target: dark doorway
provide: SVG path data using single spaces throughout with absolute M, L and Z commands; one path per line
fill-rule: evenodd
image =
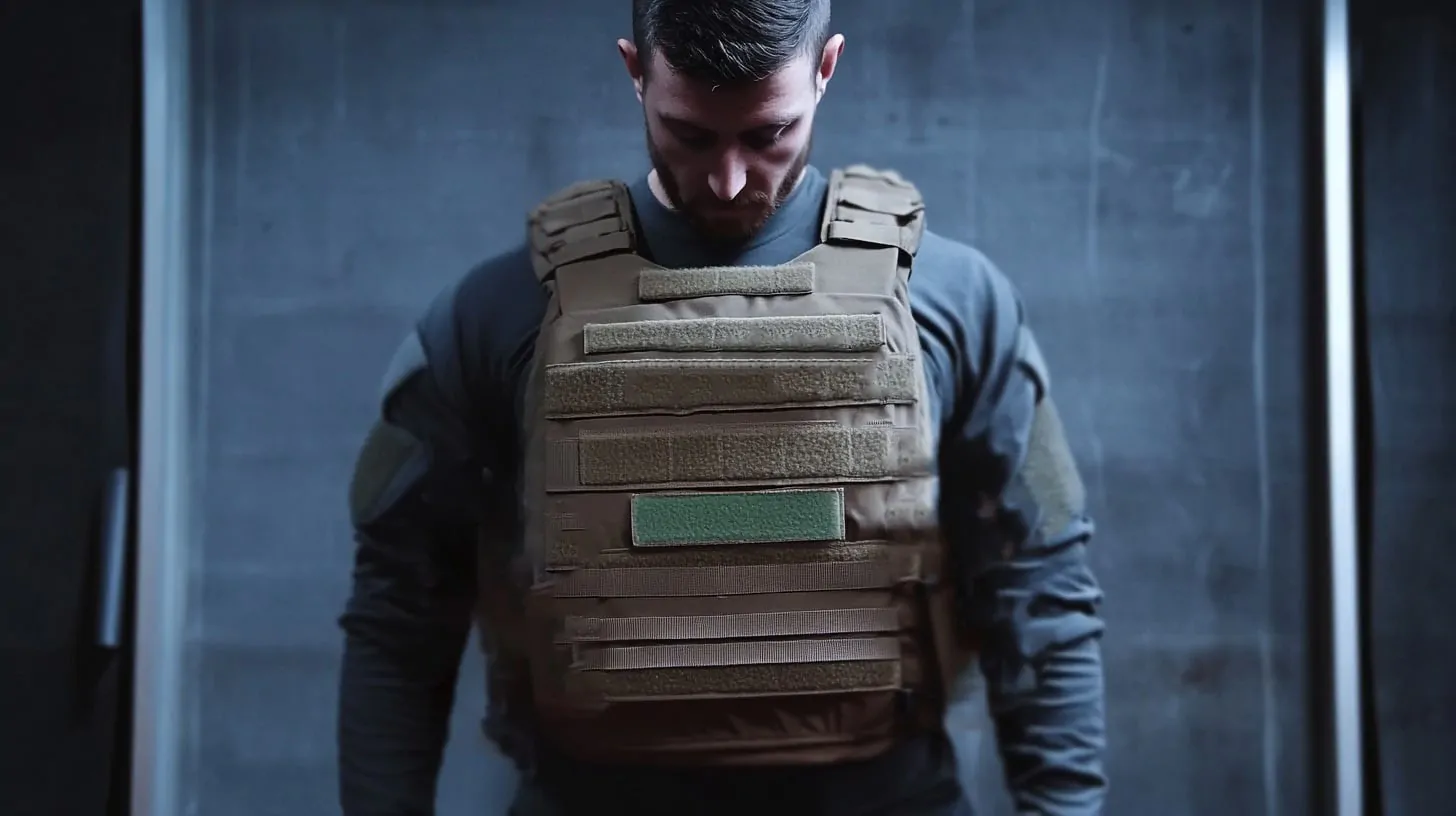
M 0 242 L 0 427 L 5 439 L 0 449 L 0 719 L 0 811 L 10 816 L 99 816 L 125 813 L 131 661 L 125 601 L 131 469 L 136 271 L 139 3 L 96 0 L 9 0 L 0 14 Z

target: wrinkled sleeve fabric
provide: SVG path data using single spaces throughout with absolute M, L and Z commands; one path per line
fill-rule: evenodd
M 451 295 L 447 292 L 402 344 L 386 376 L 380 412 L 360 451 L 348 499 L 356 540 L 351 593 L 340 622 L 345 634 L 338 715 L 339 785 L 344 816 L 428 816 L 434 813 L 435 790 L 463 647 L 468 638 L 476 592 L 476 533 L 493 478 L 490 444 L 467 419 L 474 411 L 461 386 L 460 356 L 452 351 Z
M 1046 369 L 1015 290 L 1003 275 L 983 259 L 960 348 L 957 396 L 944 429 L 940 455 L 946 526 L 955 546 L 964 590 L 966 622 L 982 636 L 981 664 L 1006 776 L 1019 815 L 1088 816 L 1101 812 L 1107 786 L 1104 774 L 1104 695 L 1100 643 L 1103 626 L 1098 610 L 1103 595 L 1086 559 L 1093 527 L 1050 394 Z

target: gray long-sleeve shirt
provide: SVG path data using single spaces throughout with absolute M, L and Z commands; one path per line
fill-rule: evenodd
M 421 816 L 431 814 L 459 660 L 470 628 L 482 553 L 476 532 L 481 524 L 503 551 L 519 545 L 515 476 L 521 454 L 522 396 L 545 301 L 524 244 L 477 267 L 435 301 L 391 368 L 374 444 L 366 444 L 353 492 L 358 543 L 353 591 L 341 622 L 347 634 L 339 719 L 341 797 L 347 816 Z M 914 261 L 910 289 L 937 426 L 942 525 L 961 558 L 967 623 L 983 631 L 982 666 L 1007 779 L 1019 813 L 1067 815 L 1099 813 L 1104 793 L 1100 591 L 1085 559 L 1092 524 L 1083 516 L 1054 538 L 1032 536 L 1010 549 L 975 511 L 981 496 L 1006 496 L 1013 488 L 1026 453 L 1040 382 L 1021 356 L 1024 311 L 1012 285 L 986 258 L 967 246 L 927 231 Z M 801 813 L 886 813 L 957 792 L 955 764 L 943 738 L 926 738 L 854 767 L 799 769 L 792 773 L 740 771 L 712 776 L 650 769 L 591 768 L 559 758 L 545 760 L 534 783 L 582 791 L 593 803 L 632 813 L 635 801 L 692 813 L 699 802 L 732 797 L 739 811 L 779 812 L 790 795 Z M 772 265 L 787 262 L 815 245 L 828 181 L 813 169 L 753 241 L 726 253 L 703 243 L 683 220 L 656 202 L 642 177 L 631 189 L 645 253 L 661 266 Z

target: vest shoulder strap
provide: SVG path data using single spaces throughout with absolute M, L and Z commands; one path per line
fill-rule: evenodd
M 548 197 L 530 212 L 527 228 L 533 266 L 538 280 L 544 283 L 550 280 L 560 267 L 605 256 L 635 252 L 638 244 L 630 195 L 626 184 L 618 180 L 596 180 L 575 184 Z
M 925 227 L 924 202 L 919 190 L 893 170 L 879 170 L 860 164 L 832 171 L 820 235 L 823 242 L 899 248 L 906 266 L 918 250 Z

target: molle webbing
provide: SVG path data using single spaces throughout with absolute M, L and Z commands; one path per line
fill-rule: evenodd
M 838 638 L 810 640 L 656 644 L 644 646 L 609 647 L 580 652 L 575 668 L 583 670 L 614 671 L 620 670 L 814 663 L 898 659 L 901 647 L 896 637 L 881 638 Z
M 568 679 L 569 685 L 581 693 L 610 702 L 626 702 L 697 698 L 714 699 L 767 695 L 778 696 L 835 692 L 889 691 L 899 688 L 902 682 L 901 662 L 897 659 L 871 661 L 848 661 L 825 663 L 772 664 L 720 667 L 581 672 Z
M 885 344 L 883 317 L 878 314 L 754 317 L 725 317 L 667 320 L 650 320 L 600 324 L 588 323 L 583 328 L 584 353 L 588 355 L 596 354 L 653 351 L 686 352 L 721 351 L 776 351 L 867 352 L 877 350 Z
M 893 171 L 877 171 L 861 164 L 832 172 L 825 212 L 821 227 L 821 241 L 895 247 L 902 251 L 907 268 L 909 259 L 917 252 L 924 229 L 924 203 L 919 191 Z
M 566 619 L 563 633 L 567 642 L 584 643 L 594 642 L 712 640 L 846 634 L 896 631 L 900 624 L 897 610 L 880 608 L 757 613 L 607 618 L 573 616 Z
M 611 569 L 648 567 L 671 568 L 733 567 L 813 563 L 856 562 L 883 560 L 887 545 L 883 542 L 837 543 L 805 548 L 764 545 L 747 545 L 740 547 L 629 548 L 615 547 L 600 549 L 592 555 L 585 554 L 569 532 L 553 541 L 549 567 L 553 569 L 586 568 Z
M 898 689 L 904 681 L 901 608 L 839 608 L 725 615 L 664 615 L 606 618 L 575 616 L 565 618 L 559 636 L 570 649 L 569 666 L 560 680 L 571 694 L 607 703 L 680 699 L 723 699 L 759 695 L 790 696 L 836 692 L 868 693 Z M 569 572 L 557 585 L 557 598 L 715 597 L 854 589 L 885 589 L 919 578 L 918 557 L 902 550 L 891 557 L 872 562 L 688 570 L 636 568 Z M 594 573 L 603 580 L 590 580 L 585 573 Z
M 677 269 L 648 268 L 641 272 L 638 284 L 638 296 L 644 302 L 657 302 L 727 295 L 762 296 L 805 295 L 814 292 L 815 274 L 814 264 L 805 262 L 793 262 L 780 266 L 756 266 Z
M 643 414 L 801 406 L 864 405 L 916 402 L 918 360 L 912 355 L 899 354 L 865 358 L 673 359 L 641 359 L 548 365 L 545 374 L 545 410 L 547 418 L 598 417 Z
M 892 478 L 923 469 L 926 457 L 920 446 L 918 429 L 884 425 L 846 426 L 829 421 L 796 423 L 730 424 L 701 427 L 600 432 L 583 431 L 579 437 L 559 440 L 548 463 L 548 490 L 677 484 L 692 485 L 754 481 L 785 482 L 827 480 L 859 481 Z
M 919 577 L 919 562 L 911 553 L 896 553 L 891 556 L 868 561 L 819 562 L 713 567 L 636 567 L 601 569 L 571 569 L 555 573 L 554 596 L 562 598 L 683 598 L 717 596 L 754 595 L 801 592 L 888 589 Z

